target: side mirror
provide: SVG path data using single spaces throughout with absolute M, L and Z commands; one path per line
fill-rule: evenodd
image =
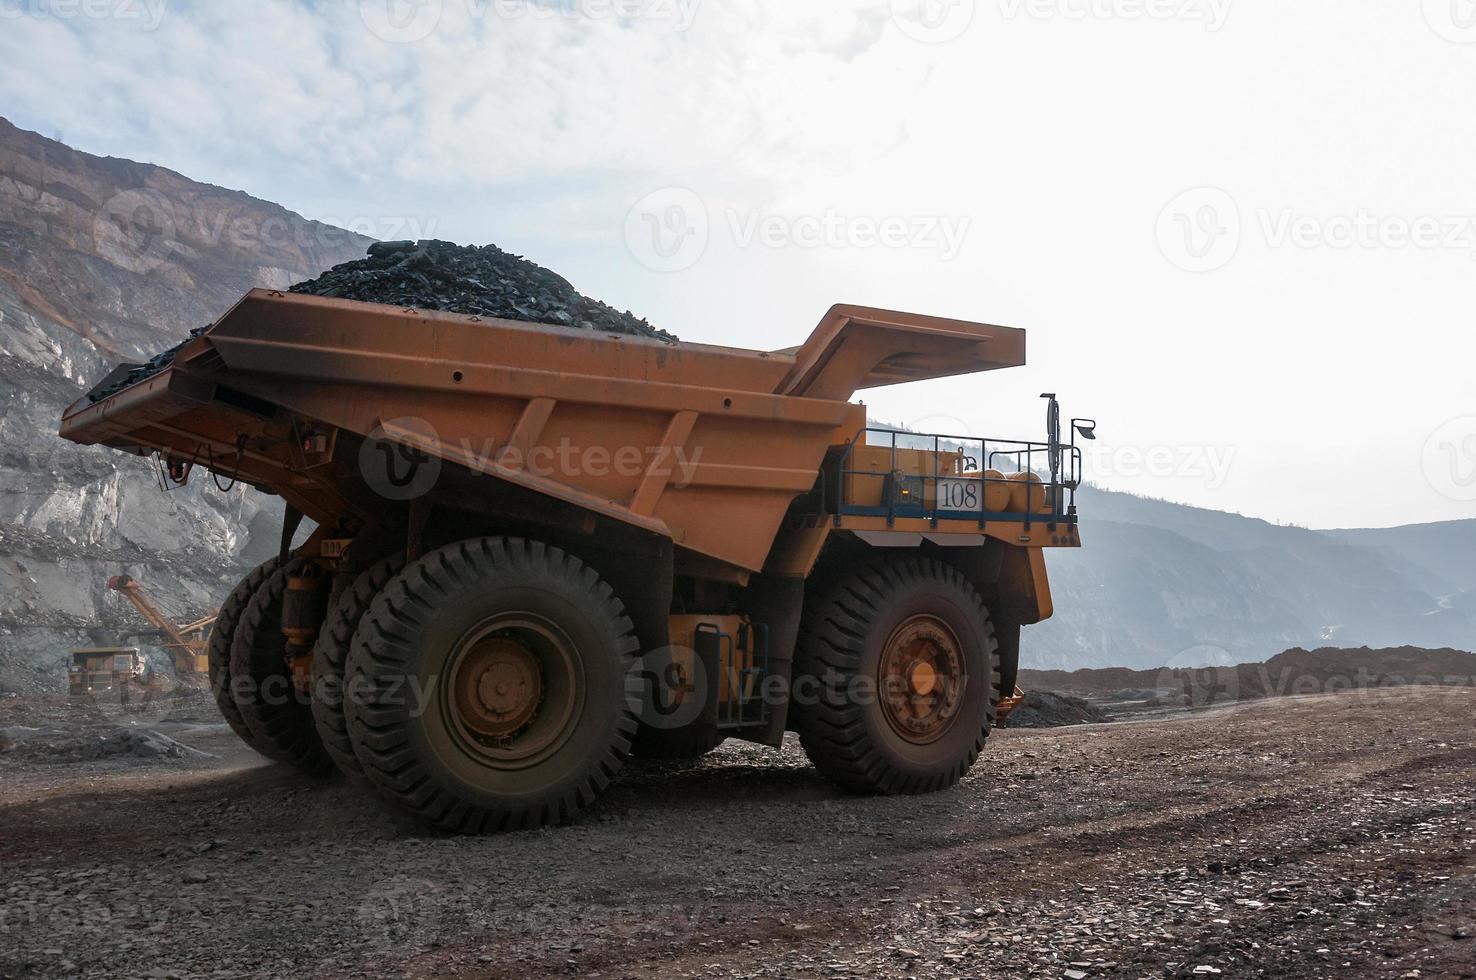
M 1095 441 L 1095 420 L 1077 419 L 1072 422 L 1074 430 L 1085 440 Z

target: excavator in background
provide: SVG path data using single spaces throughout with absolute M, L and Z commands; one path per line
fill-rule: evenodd
M 141 582 L 123 573 L 109 579 L 109 588 L 122 594 L 158 632 L 164 642 L 158 645 L 169 650 L 173 658 L 176 673 L 180 680 L 204 677 L 208 670 L 207 652 L 210 632 L 217 616 L 215 612 L 193 622 L 177 626 L 145 592 Z
M 109 578 L 108 587 L 126 598 L 143 616 L 152 629 L 124 631 L 129 640 L 158 639 L 157 645 L 170 651 L 177 680 L 186 684 L 204 684 L 208 673 L 208 648 L 210 633 L 217 616 L 215 612 L 195 621 L 179 625 L 146 594 L 141 583 L 125 574 Z M 74 698 L 116 693 L 126 702 L 133 691 L 143 691 L 150 686 L 148 666 L 138 646 L 120 645 L 72 649 L 68 666 L 69 692 Z

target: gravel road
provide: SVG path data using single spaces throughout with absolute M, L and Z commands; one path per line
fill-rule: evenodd
M 695 769 L 632 766 L 589 817 L 570 827 L 472 839 L 431 835 L 387 812 L 351 783 L 319 785 L 250 756 L 216 723 L 166 722 L 167 734 L 211 756 L 41 764 L 0 755 L 0 976 L 203 976 L 748 977 L 1417 977 L 1476 976 L 1476 690 L 1419 688 L 1279 699 L 1161 720 L 997 733 L 976 771 L 956 790 L 924 798 L 850 798 L 822 782 L 795 747 L 776 752 L 730 742 Z

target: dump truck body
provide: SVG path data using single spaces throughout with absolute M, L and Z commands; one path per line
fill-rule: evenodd
M 71 650 L 68 672 L 69 694 L 74 697 L 86 697 L 101 694 L 126 693 L 130 687 L 142 687 L 145 670 L 145 665 L 137 647 L 99 647 Z
M 864 410 L 847 402 L 856 389 L 1023 364 L 1024 331 L 837 306 L 803 348 L 772 353 L 689 344 L 254 290 L 209 331 L 181 350 L 170 368 L 97 404 L 79 402 L 64 415 L 63 437 L 192 462 L 282 496 L 321 524 L 352 514 L 375 521 L 410 457 L 376 456 L 384 443 L 415 450 L 636 528 L 669 537 L 680 548 L 746 571 L 760 571 L 791 500 L 811 489 L 827 449 L 857 438 L 865 428 Z M 350 472 L 362 460 L 334 450 L 339 438 L 376 443 L 363 460 L 370 473 Z
M 370 557 L 418 565 L 438 549 L 455 548 L 475 574 L 499 581 L 500 563 L 547 564 L 550 548 L 586 567 L 621 604 L 646 686 L 636 732 L 612 736 L 656 752 L 734 735 L 773 745 L 794 722 L 794 693 L 759 690 L 794 683 L 809 613 L 826 588 L 858 567 L 904 562 L 932 604 L 976 606 L 988 629 L 970 642 L 968 625 L 916 622 L 887 641 L 913 650 L 863 669 L 913 686 L 881 710 L 902 740 L 920 745 L 918 705 L 933 705 L 928 725 L 951 726 L 977 688 L 991 707 L 1012 691 L 1020 627 L 1052 614 L 1043 550 L 1081 544 L 1074 502 L 1080 453 L 1053 431 L 1041 442 L 929 436 L 868 427 L 864 407 L 848 401 L 861 388 L 1023 365 L 1025 333 L 1016 329 L 858 307 L 834 306 L 801 347 L 767 353 L 254 290 L 157 374 L 77 402 L 63 415 L 63 437 L 158 457 L 166 478 L 184 482 L 196 467 L 283 497 L 289 509 L 277 592 L 258 599 L 277 630 L 271 642 L 214 631 L 212 675 L 270 672 L 283 662 L 305 700 L 324 662 L 336 661 L 334 680 L 353 679 L 350 653 L 320 657 L 318 631 Z M 579 641 L 540 617 L 445 644 L 474 643 L 475 657 L 452 656 L 435 676 L 454 686 L 441 755 L 462 750 L 494 767 L 552 711 L 553 669 L 587 672 Z M 303 550 L 285 551 L 298 514 L 319 527 Z M 465 541 L 531 541 L 537 553 L 488 545 L 467 552 Z M 367 685 L 386 664 L 365 651 Z M 220 696 L 228 718 L 238 696 Z

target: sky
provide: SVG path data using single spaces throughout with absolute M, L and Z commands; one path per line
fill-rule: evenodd
M 910 0 L 322 0 L 314 3 L 151 0 L 0 0 L 0 116 L 86 151 L 153 162 L 376 237 L 492 242 L 559 271 L 579 288 L 693 341 L 768 349 L 798 345 L 832 303 L 855 303 L 1026 328 L 1026 368 L 862 392 L 874 419 L 952 435 L 1039 439 L 1044 430 L 1042 392 L 1059 392 L 1066 415 L 1096 418 L 1099 438 L 1084 458 L 1087 479 L 1110 488 L 1310 527 L 1382 526 L 1476 517 L 1476 180 L 1476 3 L 1466 0 Z

